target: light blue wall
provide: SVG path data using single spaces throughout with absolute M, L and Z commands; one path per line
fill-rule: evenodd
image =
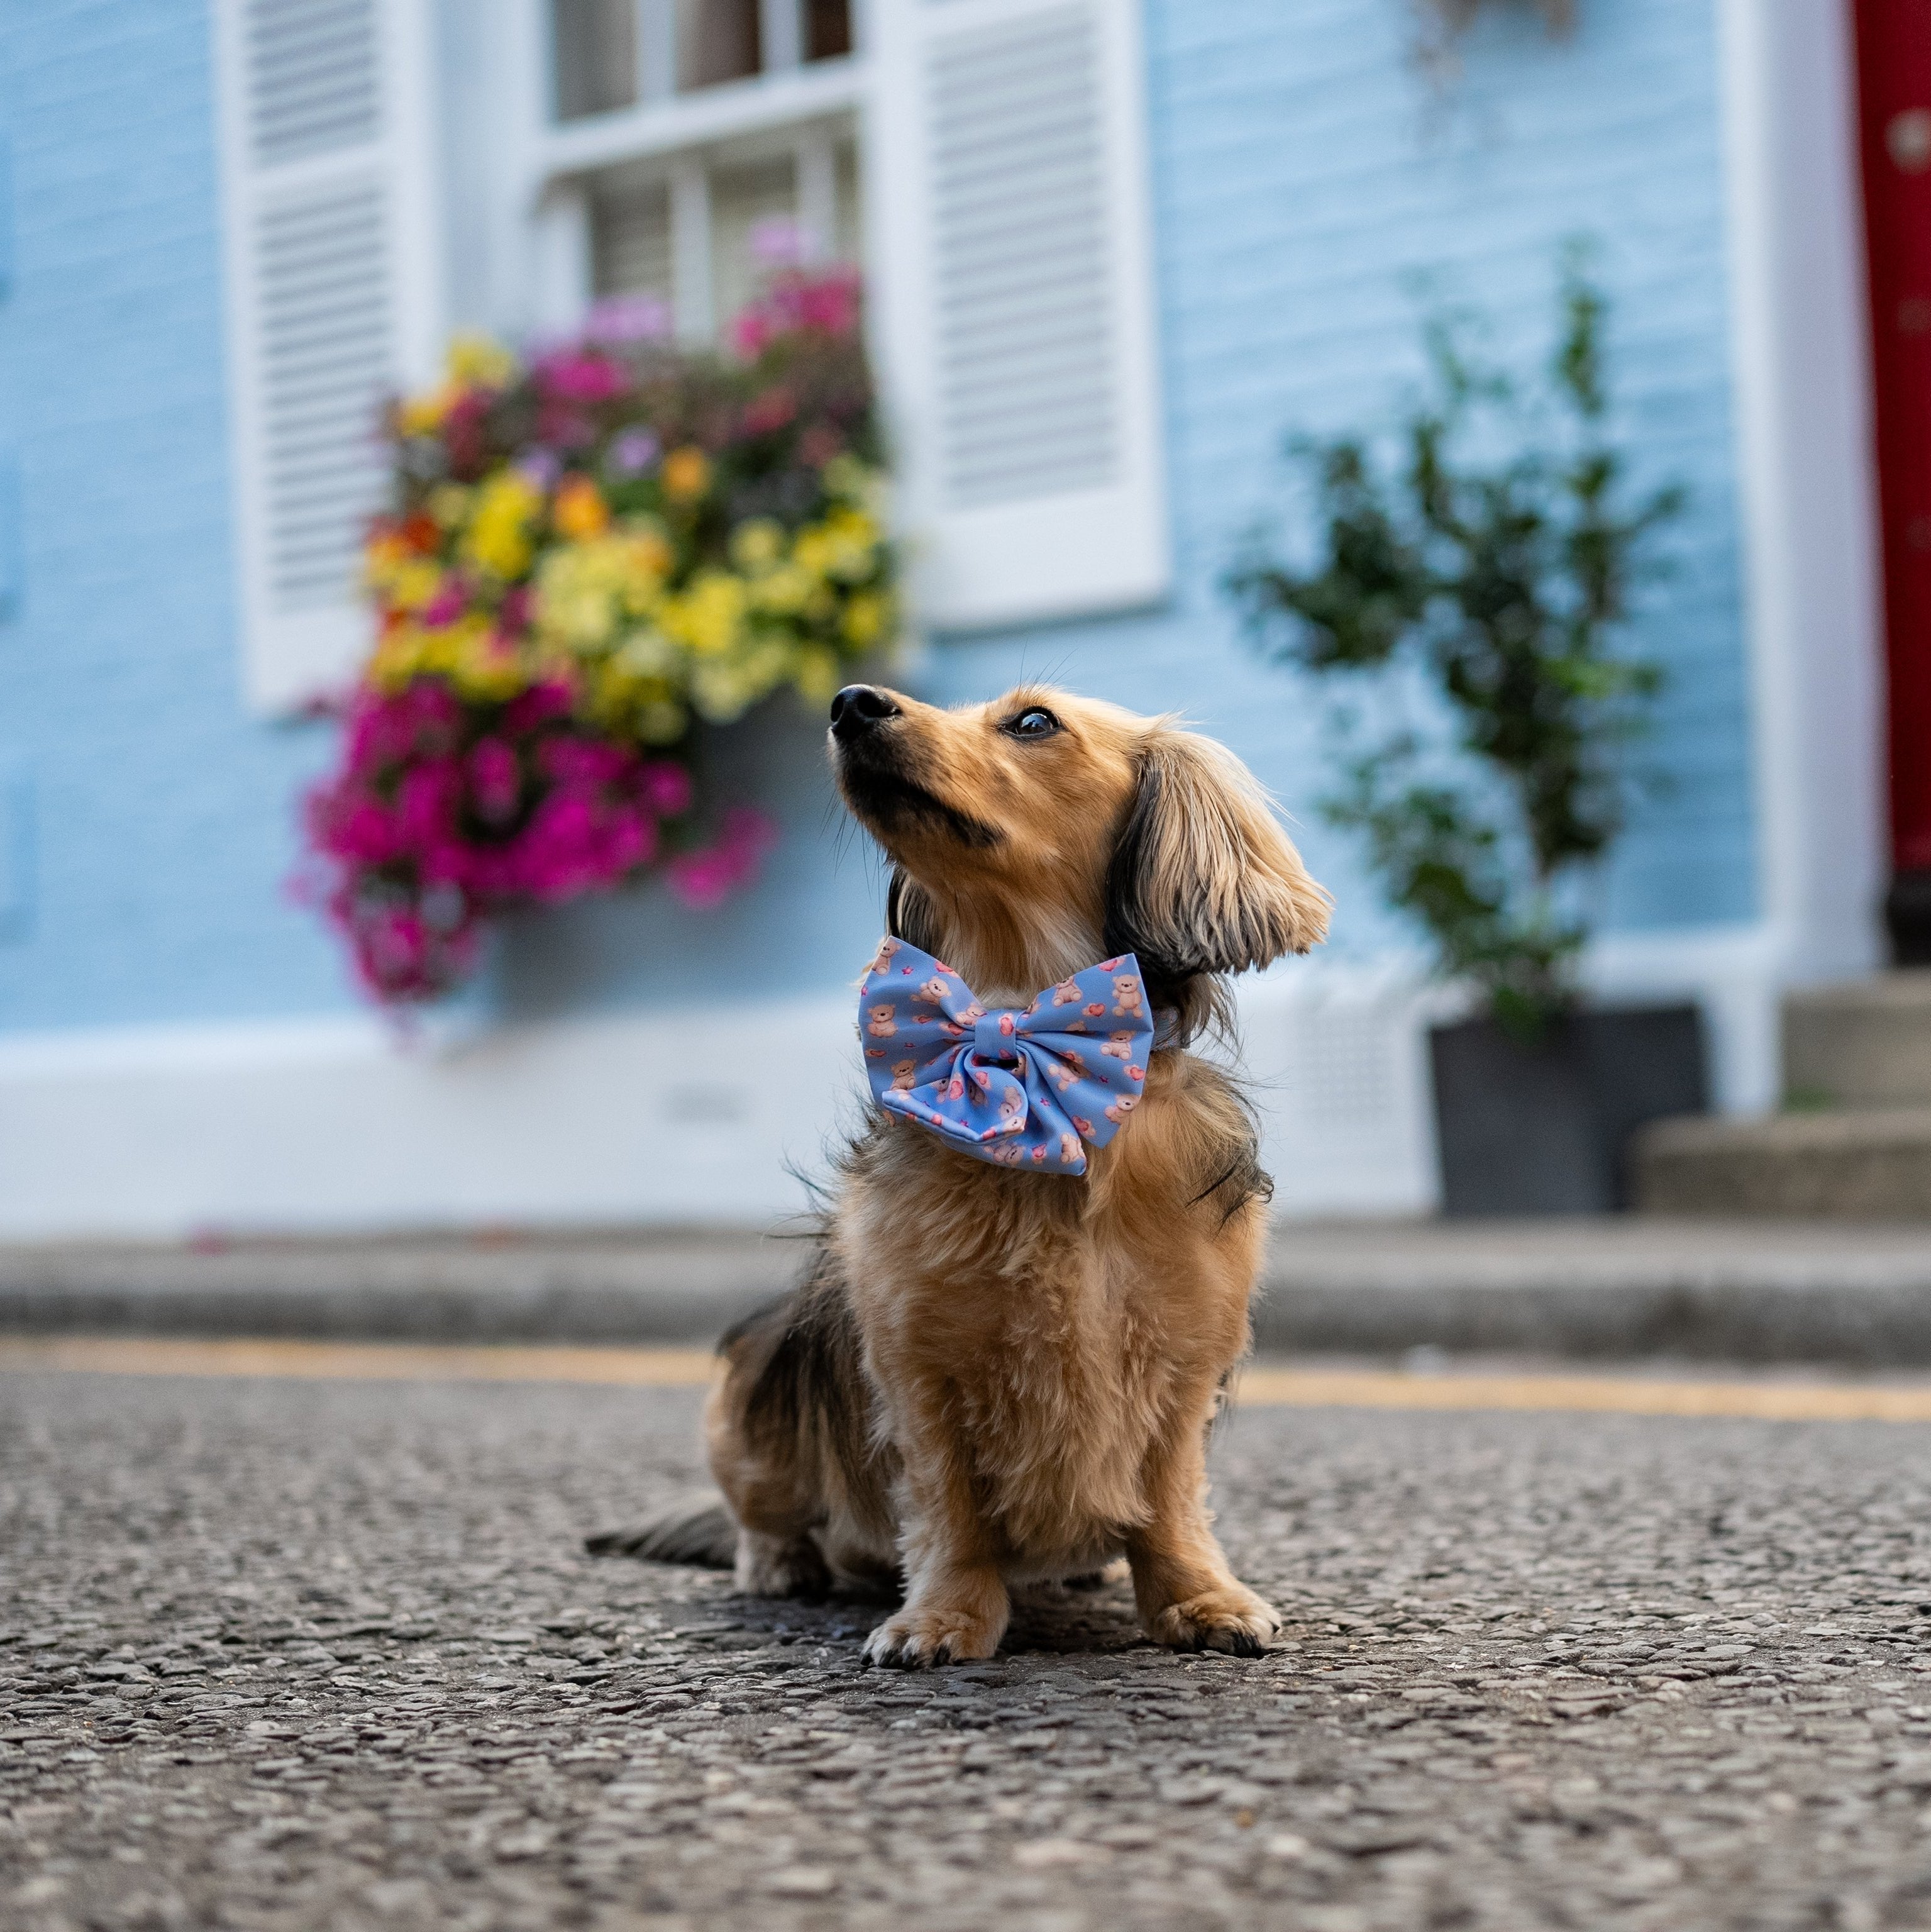
M 229 544 L 221 299 L 208 22 L 205 0 L 42 0 L 0 8 L 0 129 L 11 146 L 14 277 L 0 302 L 0 441 L 19 452 L 23 590 L 16 615 L 0 620 L 0 764 L 26 771 L 33 795 L 34 898 L 28 917 L 0 929 L 0 1029 L 321 1010 L 349 1000 L 330 949 L 280 890 L 292 856 L 291 800 L 303 770 L 325 747 L 319 732 L 265 730 L 239 704 Z
M 1178 587 L 1170 607 L 1147 616 L 939 646 L 916 677 L 925 695 L 963 700 L 1040 674 L 1150 710 L 1181 706 L 1244 755 L 1306 821 L 1321 776 L 1307 695 L 1246 650 L 1215 585 L 1241 532 L 1282 500 L 1281 436 L 1384 420 L 1415 362 L 1411 272 L 1431 268 L 1526 341 L 1542 341 L 1558 244 L 1579 230 L 1601 237 L 1627 428 L 1651 476 L 1685 478 L 1696 506 L 1672 544 L 1680 566 L 1642 633 L 1672 670 L 1662 728 L 1650 750 L 1672 786 L 1643 808 L 1615 868 L 1614 922 L 1634 929 L 1749 917 L 1755 906 L 1732 460 L 1712 7 L 1677 0 L 1597 0 L 1573 43 L 1551 46 L 1528 22 L 1502 18 L 1474 36 L 1460 87 L 1438 98 L 1411 65 L 1405 0 L 1149 0 L 1147 12 L 1159 308 Z M 49 0 L 0 16 L 0 114 L 15 146 L 18 274 L 0 310 L 0 438 L 22 452 L 27 589 L 21 615 L 0 625 L 0 766 L 30 760 L 37 793 L 39 902 L 25 938 L 0 937 L 0 1028 L 322 1010 L 348 1000 L 332 947 L 280 896 L 298 778 L 326 748 L 319 734 L 255 725 L 238 704 L 227 530 L 217 231 L 206 32 L 201 0 Z M 503 950 L 499 995 L 511 1010 L 544 1012 L 724 990 L 828 988 L 850 976 L 878 925 L 877 868 L 840 825 L 819 767 L 817 722 L 775 713 L 724 748 L 722 776 L 781 812 L 786 842 L 759 892 L 718 914 L 683 914 L 656 892 L 522 922 Z M 1369 950 L 1390 933 L 1349 853 L 1318 824 L 1304 823 L 1304 844 L 1341 898 L 1338 944 Z

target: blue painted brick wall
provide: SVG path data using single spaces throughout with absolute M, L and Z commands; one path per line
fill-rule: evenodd
M 12 152 L 14 236 L 12 285 L 0 298 L 0 441 L 19 454 L 22 592 L 14 614 L 0 618 L 0 761 L 29 773 L 34 794 L 34 908 L 22 932 L 0 934 L 0 1028 L 15 1029 L 316 1010 L 348 1001 L 331 947 L 281 891 L 292 856 L 291 796 L 323 745 L 319 732 L 267 728 L 245 716 L 239 698 L 231 564 L 222 300 L 208 24 L 204 0 L 43 0 L 0 10 L 0 120 Z
M 1544 354 L 1552 324 L 1557 255 L 1567 237 L 1586 232 L 1600 244 L 1597 272 L 1613 298 L 1614 379 L 1639 488 L 1671 478 L 1690 485 L 1693 508 L 1669 538 L 1675 576 L 1649 600 L 1637 641 L 1667 665 L 1669 685 L 1642 760 L 1667 782 L 1640 801 L 1603 895 L 1610 928 L 1651 930 L 1749 919 L 1756 910 L 1746 676 L 1741 631 L 1714 8 L 1673 0 L 1586 0 L 1576 38 L 1552 44 L 1526 9 L 1499 10 L 1470 37 L 1459 84 L 1438 93 L 1412 63 L 1412 12 L 1397 0 L 1149 0 L 1147 13 L 1158 296 L 1177 589 L 1168 608 L 1146 615 L 940 644 L 909 682 L 937 700 L 976 700 L 1039 675 L 1148 711 L 1180 707 L 1240 751 L 1296 814 L 1311 863 L 1339 896 L 1334 947 L 1364 955 L 1401 938 L 1348 845 L 1315 818 L 1324 769 L 1311 693 L 1247 649 L 1217 584 L 1243 532 L 1287 502 L 1283 436 L 1385 424 L 1419 373 L 1417 274 L 1492 318 L 1500 352 Z M 797 769 L 788 850 L 769 887 L 730 914 L 730 984 L 768 984 L 772 921 L 798 974 L 824 984 L 848 974 L 881 904 L 876 871 L 858 850 L 830 856 L 822 823 L 833 807 L 820 781 Z M 507 950 L 511 1002 L 534 1009 L 680 994 L 715 970 L 688 922 L 607 906 L 527 926 Z
M 1526 19 L 1500 18 L 1472 38 L 1460 87 L 1437 98 L 1408 62 L 1409 11 L 1396 0 L 1148 0 L 1147 20 L 1159 292 L 1177 591 L 1159 613 L 939 646 L 916 676 L 929 696 L 967 699 L 1038 674 L 1150 710 L 1181 705 L 1240 751 L 1301 816 L 1312 859 L 1340 892 L 1339 944 L 1371 950 L 1391 932 L 1347 848 L 1310 818 L 1322 769 L 1308 694 L 1246 652 L 1215 585 L 1242 531 L 1283 502 L 1281 436 L 1384 421 L 1416 364 L 1414 271 L 1492 313 L 1507 343 L 1541 344 L 1560 240 L 1592 231 L 1616 309 L 1617 374 L 1627 430 L 1648 476 L 1688 480 L 1696 508 L 1674 540 L 1679 571 L 1645 621 L 1643 640 L 1672 670 L 1663 722 L 1650 754 L 1672 782 L 1642 808 L 1611 881 L 1614 923 L 1634 930 L 1749 917 L 1755 908 L 1744 670 L 1740 632 L 1713 10 L 1673 0 L 1586 0 L 1580 36 L 1552 46 Z M 0 934 L 0 1029 L 323 1010 L 349 1001 L 333 946 L 280 891 L 293 855 L 292 796 L 327 748 L 322 734 L 251 722 L 239 704 L 229 546 L 218 224 L 207 22 L 202 0 L 49 0 L 0 13 L 0 127 L 14 158 L 15 276 L 0 302 L 0 444 L 19 453 L 23 596 L 0 632 L 0 763 L 31 776 L 33 916 Z M 781 809 L 786 842 L 760 890 L 718 915 L 684 914 L 657 895 L 526 921 L 504 949 L 503 993 L 511 1009 L 545 1012 L 726 990 L 799 991 L 847 979 L 877 923 L 877 868 L 840 829 L 818 764 L 816 722 L 774 712 L 724 749 L 724 772 Z

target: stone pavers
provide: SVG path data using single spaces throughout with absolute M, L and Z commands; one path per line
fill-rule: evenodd
M 1263 1662 L 1173 1657 L 1138 1644 L 1120 1590 L 1030 1607 L 994 1663 L 917 1677 L 857 1668 L 869 1607 L 746 1602 L 718 1575 L 585 1559 L 576 1538 L 695 1478 L 694 1390 L 163 1380 L 26 1374 L 0 1378 L 0 1924 L 24 1932 L 232 1928 L 755 1927 L 1296 1928 L 1876 1928 L 1931 1925 L 1931 1437 L 1918 1426 L 1246 1409 L 1228 1424 L 1216 1453 L 1221 1526 L 1241 1569 L 1287 1613 L 1287 1642 Z

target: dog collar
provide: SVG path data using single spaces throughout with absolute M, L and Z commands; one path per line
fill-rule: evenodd
M 963 1152 L 1003 1166 L 1073 1177 L 1086 1172 L 1086 1147 L 1106 1145 L 1139 1100 L 1151 1051 L 1177 1038 L 1177 1015 L 1162 1012 L 1160 1038 L 1137 960 L 1130 952 L 1102 962 L 1045 990 L 1024 1010 L 985 1010 L 953 970 L 906 941 L 885 938 L 861 986 L 858 1026 L 871 1089 L 882 1108 L 939 1134 Z

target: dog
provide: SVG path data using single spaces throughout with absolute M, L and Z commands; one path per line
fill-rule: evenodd
M 1280 1628 L 1274 1609 L 1234 1576 L 1210 1527 L 1204 1466 L 1208 1434 L 1230 1374 L 1246 1350 L 1270 1194 L 1252 1115 L 1231 1078 L 1186 1042 L 1232 1022 L 1228 976 L 1310 948 L 1325 937 L 1330 908 L 1254 780 L 1231 753 L 1174 722 L 1031 686 L 986 704 L 942 710 L 880 687 L 855 686 L 833 700 L 829 754 L 842 800 L 892 865 L 880 968 L 904 945 L 949 962 L 986 1010 L 1022 1009 L 1096 964 L 1134 954 L 1141 977 L 1118 979 L 1117 1012 L 1145 1004 L 1166 1019 L 1135 1093 L 1105 1110 L 1119 1130 L 1077 1175 L 1033 1172 L 1015 1144 L 977 1159 L 922 1124 L 877 1111 L 843 1156 L 841 1184 L 811 1268 L 792 1294 L 728 1334 L 705 1424 L 710 1466 L 723 1499 L 673 1511 L 637 1531 L 592 1540 L 598 1551 L 730 1564 L 744 1592 L 772 1596 L 898 1586 L 903 1601 L 868 1637 L 868 1663 L 914 1668 L 989 1658 L 1006 1630 L 1015 1586 L 1092 1576 L 1126 1559 L 1143 1630 L 1162 1645 L 1258 1656 Z M 871 1009 L 869 1033 L 889 1032 L 889 1011 Z

